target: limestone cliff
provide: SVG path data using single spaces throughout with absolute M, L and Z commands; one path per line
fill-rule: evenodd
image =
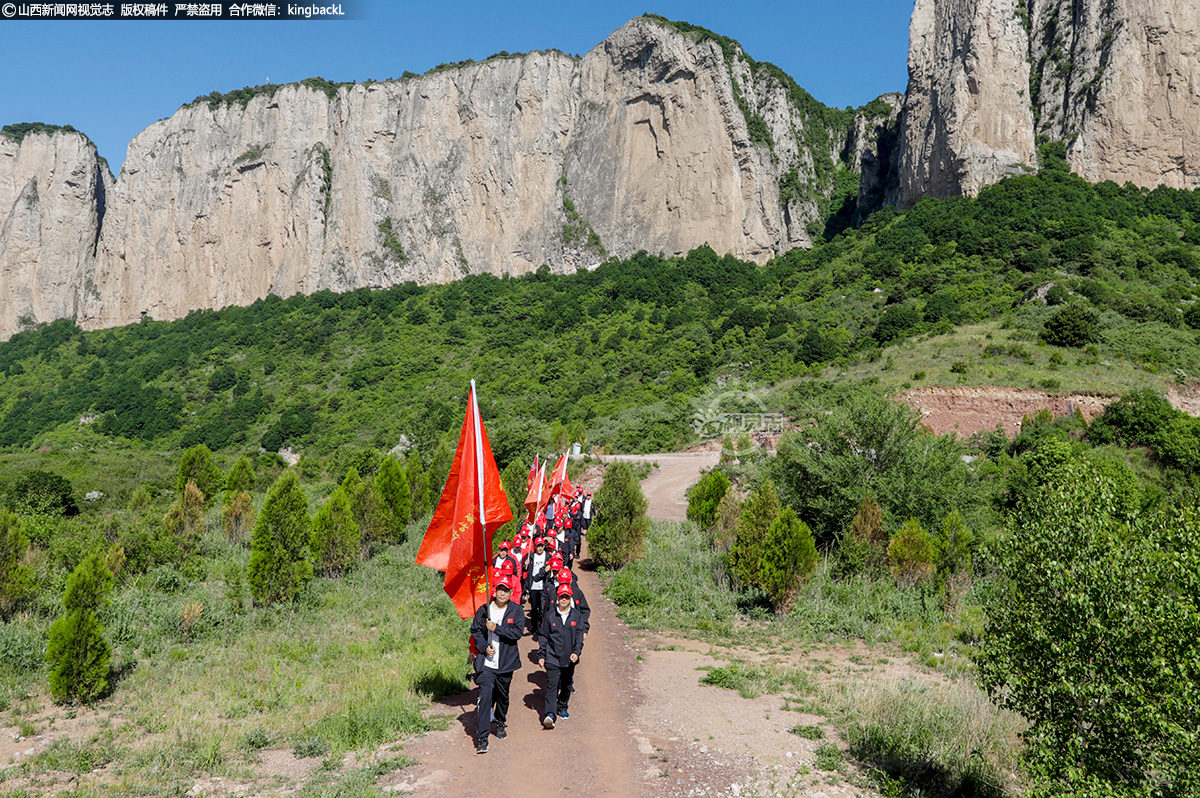
M 1073 170 L 1087 179 L 1194 188 L 1200 184 L 1200 7 L 1192 0 L 916 0 L 910 28 L 909 83 L 903 116 L 898 181 L 900 206 L 909 206 L 922 195 L 947 196 L 973 193 L 1004 176 L 1035 169 L 1037 140 L 1064 141 Z
M 99 207 L 55 211 L 26 204 L 10 213 L 10 226 L 78 225 L 53 245 L 71 254 L 52 259 L 61 271 L 51 280 L 30 269 L 11 279 L 30 295 L 0 317 L 0 334 L 10 335 L 22 313 L 39 322 L 70 315 L 87 329 L 124 324 L 143 316 L 173 320 L 195 309 L 250 303 L 266 295 L 446 281 L 472 273 L 519 274 L 545 266 L 567 272 L 644 249 L 673 255 L 707 243 L 719 252 L 762 262 L 791 247 L 811 245 L 811 227 L 857 186 L 857 165 L 875 144 L 874 128 L 855 123 L 855 113 L 824 108 L 775 67 L 753 61 L 734 41 L 683 23 L 643 16 L 630 22 L 580 59 L 556 52 L 498 57 L 392 81 L 336 86 L 317 80 L 199 98 L 135 137 L 116 185 L 80 186 L 81 195 L 107 197 Z M 0 180 L 15 197 L 30 183 L 28 172 L 0 161 Z M 33 238 L 5 240 L 4 261 L 18 271 Z M 55 162 L 48 152 L 27 156 L 45 170 Z
M 77 317 L 86 272 L 92 263 L 112 177 L 97 157 L 95 145 L 79 132 L 51 129 L 18 135 L 0 135 L 0 334 L 5 338 L 31 322 Z

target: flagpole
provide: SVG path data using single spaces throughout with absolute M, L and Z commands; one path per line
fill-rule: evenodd
M 478 492 L 479 519 L 484 552 L 487 559 L 484 570 L 486 591 L 485 604 L 491 592 L 490 587 L 491 552 L 487 544 L 484 502 L 484 472 L 480 413 L 477 398 L 477 392 L 474 378 L 470 380 L 471 395 L 471 408 L 473 415 Z

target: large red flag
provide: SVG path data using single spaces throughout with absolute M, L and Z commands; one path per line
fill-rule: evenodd
M 569 451 L 561 456 L 555 467 L 551 481 L 551 496 L 556 495 L 569 496 L 573 493 L 574 489 L 567 474 L 567 468 L 569 457 Z
M 535 521 L 538 511 L 544 507 L 548 499 L 548 492 L 545 485 L 545 465 L 543 464 L 532 479 L 524 503 L 527 510 L 527 523 Z
M 489 599 L 487 571 L 491 558 L 493 532 L 513 517 L 479 413 L 475 383 L 472 379 L 468 406 L 456 451 L 443 492 L 417 555 L 416 563 L 445 572 L 444 588 L 462 618 L 470 617 Z
M 539 475 L 539 457 L 536 453 L 528 475 L 527 484 L 527 493 L 532 490 L 535 478 Z

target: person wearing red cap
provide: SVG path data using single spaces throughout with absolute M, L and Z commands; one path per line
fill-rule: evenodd
M 568 705 L 572 691 L 574 671 L 582 653 L 584 641 L 583 621 L 579 611 L 572 605 L 572 588 L 568 582 L 557 586 L 557 607 L 544 618 L 538 632 L 539 649 L 535 656 L 539 667 L 547 672 L 547 684 L 542 722 L 543 728 L 554 729 L 557 720 L 569 719 Z
M 487 754 L 492 719 L 496 724 L 496 736 L 501 739 L 506 738 L 506 723 L 512 677 L 521 664 L 517 643 L 525 632 L 525 617 L 521 606 L 510 600 L 514 586 L 512 574 L 502 573 L 493 582 L 493 598 L 476 612 L 471 625 L 471 634 L 478 654 L 474 661 L 475 679 L 479 689 L 476 717 L 477 726 L 475 736 L 476 754 Z
M 557 571 L 554 578 L 557 585 L 568 584 L 572 587 L 572 603 L 580 612 L 583 623 L 584 638 L 590 630 L 590 608 L 585 595 L 578 582 L 577 576 L 569 568 L 563 567 Z
M 544 604 L 544 592 L 547 587 L 548 576 L 547 569 L 550 557 L 546 550 L 544 539 L 539 536 L 534 539 L 533 551 L 527 558 L 525 564 L 525 593 L 529 596 L 531 628 L 536 630 L 540 627 Z

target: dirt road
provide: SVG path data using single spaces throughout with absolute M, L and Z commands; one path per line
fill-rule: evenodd
M 632 729 L 634 708 L 638 705 L 636 655 L 624 642 L 626 628 L 616 617 L 612 604 L 604 599 L 596 573 L 578 567 L 579 582 L 592 607 L 591 628 L 576 676 L 577 691 L 570 704 L 570 718 L 547 731 L 539 724 L 546 676 L 530 658 L 536 647 L 529 635 L 521 640 L 522 667 L 514 674 L 506 740 L 492 738 L 488 755 L 473 754 L 476 690 L 437 702 L 431 713 L 452 715 L 450 729 L 429 734 L 405 744 L 404 753 L 420 763 L 393 775 L 381 785 L 390 790 L 422 796 L 454 796 L 555 794 L 571 790 L 585 795 L 648 796 L 637 774 L 640 757 Z M 557 759 L 571 766 L 559 768 L 546 766 Z
M 648 502 L 648 516 L 653 519 L 677 521 L 686 520 L 687 501 L 686 490 L 699 479 L 701 470 L 713 467 L 719 462 L 720 451 L 695 452 L 643 455 L 613 455 L 601 456 L 601 461 L 647 462 L 658 465 L 642 483 L 642 488 Z

